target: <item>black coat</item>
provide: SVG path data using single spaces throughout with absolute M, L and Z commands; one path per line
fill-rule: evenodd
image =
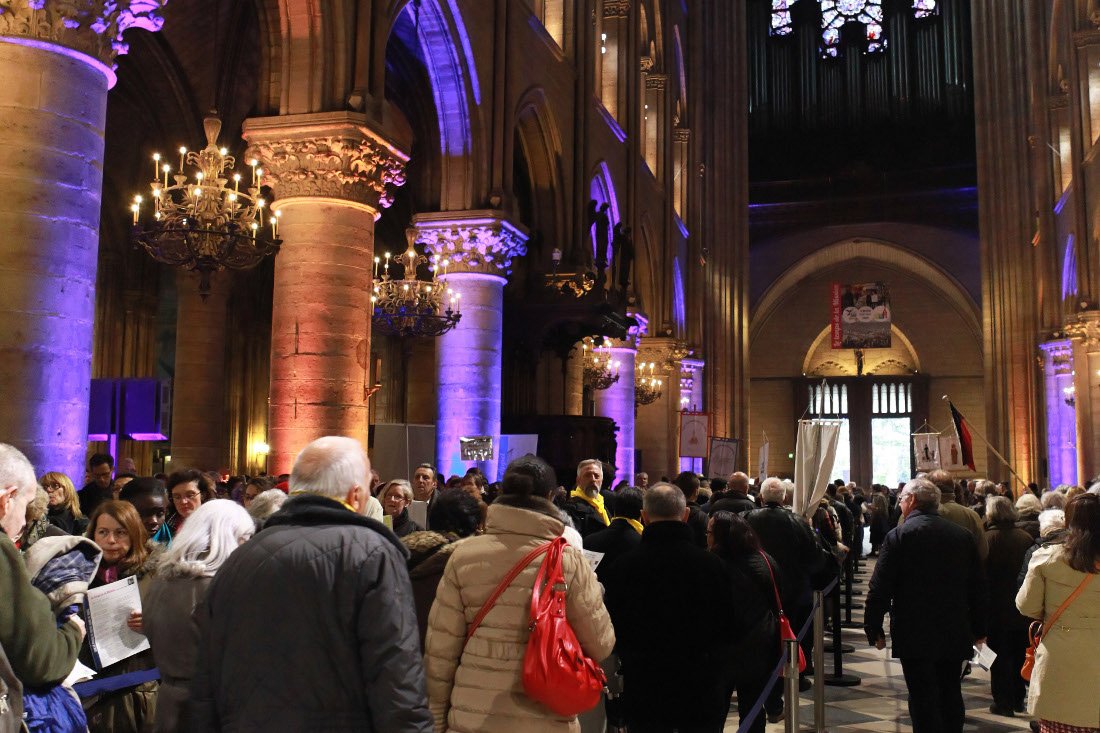
M 707 510 L 711 515 L 718 511 L 727 511 L 737 514 L 755 510 L 757 508 L 756 504 L 743 493 L 736 491 L 728 491 L 719 498 L 711 502 L 708 506 Z
M 776 586 L 782 594 L 782 580 L 773 557 L 768 559 L 775 573 L 775 587 L 768 565 L 759 553 L 734 556 L 718 551 L 727 571 L 734 595 L 734 626 L 737 632 L 734 650 L 730 657 L 732 663 L 730 671 L 731 680 L 766 680 L 777 664 L 781 651 L 778 624 L 778 609 L 776 603 Z
M 885 538 L 866 596 L 865 629 L 870 640 L 882 632 L 885 614 L 890 611 L 893 656 L 901 658 L 962 661 L 971 657 L 973 641 L 986 636 L 987 588 L 976 541 L 971 533 L 936 514 L 927 514 L 915 509 L 902 525 L 890 531 Z
M 308 494 L 290 498 L 255 537 L 233 553 L 214 577 L 203 605 L 194 612 L 202 633 L 192 693 L 192 731 L 372 731 L 430 733 L 434 726 L 427 699 L 414 600 L 406 565 L 408 554 L 401 542 L 381 523 L 353 513 L 331 499 Z
M 770 503 L 763 508 L 752 511 L 745 515 L 746 520 L 757 534 L 765 551 L 776 560 L 784 578 L 782 599 L 786 613 L 790 616 L 797 609 L 812 604 L 810 576 L 822 571 L 825 559 L 813 531 L 802 519 L 778 504 Z
M 54 507 L 50 507 L 47 513 L 47 519 L 50 524 L 60 529 L 70 535 L 82 535 L 86 531 L 88 524 L 88 520 L 87 516 L 82 516 L 79 520 L 75 517 L 71 509 L 65 508 L 55 509 Z
M 696 547 L 691 529 L 679 521 L 661 521 L 646 526 L 639 547 L 621 556 L 607 573 L 605 602 L 614 625 L 624 678 L 624 705 L 628 722 L 682 728 L 717 724 L 719 730 L 729 708 L 729 691 L 724 675 L 736 635 L 733 590 L 725 565 L 716 555 Z M 689 631 L 700 619 L 710 625 L 712 632 L 705 640 Z
M 627 522 L 621 519 L 612 519 L 611 525 L 604 529 L 593 533 L 584 538 L 584 549 L 605 554 L 596 570 L 596 574 L 601 583 L 605 581 L 608 570 L 620 556 L 638 547 L 641 542 L 641 535 Z
M 709 520 L 709 515 L 697 504 L 693 502 L 688 503 L 689 514 L 687 522 L 692 531 L 696 545 L 702 549 L 706 549 L 707 545 L 707 527 Z
M 110 488 L 104 489 L 93 481 L 85 485 L 78 493 L 78 498 L 81 512 L 84 517 L 89 517 L 100 503 L 113 499 L 113 494 Z
M 599 531 L 606 529 L 608 526 L 597 511 L 587 502 L 577 497 L 569 497 L 562 508 L 572 521 L 577 531 L 581 534 L 582 538 Z M 605 512 L 609 508 L 605 499 Z
M 1028 621 L 1017 609 L 1015 600 L 1018 589 L 1016 580 L 1029 549 L 1034 545 L 1034 540 L 1028 532 L 1015 526 L 1010 522 L 991 525 L 982 536 L 982 554 L 984 558 L 984 568 L 988 584 L 990 605 L 989 624 L 991 630 L 1023 629 L 1027 627 Z

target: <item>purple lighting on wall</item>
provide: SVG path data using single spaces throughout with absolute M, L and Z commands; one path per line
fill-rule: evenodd
M 597 415 L 613 419 L 617 427 L 615 465 L 616 471 L 614 483 L 624 480 L 632 483 L 634 474 L 635 440 L 635 407 L 634 370 L 636 353 L 635 349 L 627 347 L 611 347 L 612 358 L 620 363 L 619 373 L 621 378 L 606 390 L 598 390 L 595 395 L 595 411 Z
M 1066 390 L 1075 386 L 1072 364 L 1072 344 L 1068 339 L 1043 343 L 1040 347 L 1044 353 L 1044 370 L 1047 443 L 1050 485 L 1077 484 L 1077 448 L 1076 409 L 1066 401 Z
M 1063 258 L 1062 279 L 1062 296 L 1064 300 L 1076 297 L 1077 293 L 1077 264 L 1075 248 L 1075 240 L 1073 234 L 1069 234 L 1066 239 L 1065 249 Z
M 685 298 L 683 280 L 679 258 L 675 257 L 673 261 L 673 318 L 679 333 L 683 333 L 686 325 L 686 313 Z

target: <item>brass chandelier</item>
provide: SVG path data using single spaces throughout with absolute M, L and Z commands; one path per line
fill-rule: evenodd
M 635 404 L 640 405 L 649 405 L 661 398 L 663 387 L 663 381 L 655 375 L 656 364 L 652 362 L 647 363 L 643 362 L 636 367 L 635 378 Z
M 417 230 L 411 227 L 406 232 L 408 247 L 405 252 L 393 258 L 388 251 L 383 258 L 374 257 L 375 274 L 371 299 L 373 305 L 372 326 L 375 331 L 385 335 L 399 337 L 438 337 L 454 328 L 461 318 L 461 294 L 448 286 L 440 277 L 445 275 L 450 263 L 448 259 L 434 255 L 428 268 L 430 279 L 420 279 L 417 274 L 418 267 L 429 263 L 429 259 L 418 253 L 414 247 Z
M 204 300 L 210 292 L 210 273 L 230 269 L 248 269 L 256 266 L 266 257 L 277 253 L 282 242 L 278 237 L 279 212 L 264 213 L 268 202 L 261 196 L 262 172 L 256 160 L 251 161 L 251 184 L 241 190 L 241 174 L 234 172 L 235 158 L 216 143 L 223 123 L 213 114 L 203 119 L 207 146 L 199 151 L 188 151 L 186 147 L 179 148 L 179 167 L 171 179 L 172 167 L 158 152 L 153 155 L 154 178 L 151 184 L 152 216 L 143 218 L 144 197 L 136 195 L 130 207 L 133 217 L 133 240 L 159 262 L 196 272 L 200 275 L 199 291 Z M 193 171 L 190 178 L 187 172 L 189 165 Z
M 585 339 L 582 344 L 583 381 L 585 385 L 597 390 L 606 390 L 619 381 L 620 362 L 614 359 L 610 346 L 605 343 L 601 345 L 596 345 L 594 339 Z

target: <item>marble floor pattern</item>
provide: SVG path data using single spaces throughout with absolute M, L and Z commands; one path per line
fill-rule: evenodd
M 854 588 L 862 594 L 853 596 L 852 620 L 861 627 L 843 629 L 842 641 L 856 648 L 854 652 L 843 655 L 843 670 L 845 674 L 858 676 L 861 681 L 857 687 L 825 687 L 825 730 L 834 733 L 866 732 L 871 733 L 912 733 L 912 728 L 907 709 L 907 692 L 900 664 L 889 656 L 889 648 L 881 652 L 868 646 L 862 628 L 862 596 L 873 569 L 874 559 L 864 559 Z M 962 681 L 967 720 L 963 733 L 997 733 L 1015 731 L 1029 731 L 1029 719 L 1025 714 L 1010 718 L 992 715 L 988 710 L 992 702 L 988 673 L 974 665 L 972 673 Z M 812 690 L 800 695 L 800 730 L 814 731 Z M 725 728 L 725 733 L 735 733 L 739 727 L 735 702 Z M 767 733 L 781 733 L 785 730 L 784 723 L 767 724 Z M 832 655 L 826 652 L 825 674 L 833 674 Z M 831 643 L 826 635 L 826 650 Z

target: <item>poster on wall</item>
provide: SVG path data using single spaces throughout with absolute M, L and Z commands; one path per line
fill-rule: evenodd
M 709 414 L 705 413 L 681 412 L 680 417 L 680 436 L 679 455 L 682 457 L 707 458 L 709 427 Z
M 963 453 L 958 438 L 953 435 L 940 435 L 938 438 L 939 452 L 940 458 L 939 467 L 951 471 L 965 471 L 970 469 L 963 461 Z
M 932 471 L 940 468 L 940 452 L 939 441 L 940 435 L 936 433 L 917 433 L 912 435 L 916 470 L 920 472 Z
M 833 349 L 887 348 L 891 346 L 891 313 L 887 286 L 881 282 L 844 285 L 837 283 L 832 284 L 831 307 L 831 344 Z
M 491 436 L 471 436 L 467 437 L 460 437 L 460 458 L 464 461 L 481 461 L 492 460 L 494 456 L 494 451 L 493 440 Z
M 710 437 L 708 468 L 708 475 L 712 478 L 728 478 L 737 468 L 737 460 L 739 453 L 740 440 L 736 438 L 730 438 Z

